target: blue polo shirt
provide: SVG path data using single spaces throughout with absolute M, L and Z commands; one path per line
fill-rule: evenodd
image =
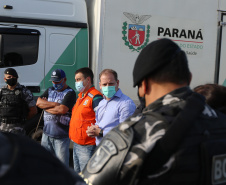
M 109 101 L 104 98 L 104 99 L 100 101 L 96 111 L 96 123 L 99 127 L 99 128 L 103 129 L 103 135 L 105 135 L 113 128 L 133 114 L 136 108 L 136 107 L 132 99 L 127 96 L 119 89 L 115 94 Z M 98 145 L 103 137 L 96 137 L 96 145 Z

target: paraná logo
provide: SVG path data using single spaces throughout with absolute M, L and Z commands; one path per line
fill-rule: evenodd
M 132 51 L 136 51 L 138 52 L 148 44 L 150 35 L 150 25 L 141 25 L 145 21 L 151 17 L 151 15 L 141 15 L 141 16 L 130 13 L 124 12 L 123 14 L 129 19 L 131 24 L 128 24 L 127 21 L 123 22 L 123 29 L 122 33 L 123 35 L 122 39 L 124 40 L 126 46 L 128 46 Z M 145 32 L 145 27 L 147 26 L 147 30 Z

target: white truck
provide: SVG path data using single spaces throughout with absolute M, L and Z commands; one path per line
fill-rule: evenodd
M 225 27 L 226 9 L 226 0 L 220 0 L 122 0 L 0 0 L 0 86 L 4 85 L 3 74 L 4 70 L 8 67 L 12 67 L 16 69 L 19 75 L 19 82 L 29 88 L 36 97 L 40 96 L 48 87 L 52 85 L 49 80 L 51 71 L 57 68 L 61 68 L 66 72 L 68 85 L 74 89 L 74 73 L 78 68 L 89 66 L 93 70 L 95 78 L 94 85 L 99 88 L 99 73 L 106 68 L 111 68 L 118 72 L 120 83 L 120 87 L 124 93 L 131 97 L 135 102 L 137 99 L 137 89 L 132 87 L 132 70 L 136 59 L 140 51 L 150 42 L 157 39 L 168 38 L 176 42 L 187 54 L 189 61 L 189 65 L 193 75 L 191 87 L 206 83 L 217 83 L 226 85 L 226 76 L 225 72 L 226 68 L 226 52 L 223 51 L 226 47 L 226 31 Z M 36 119 L 38 121 L 39 114 Z

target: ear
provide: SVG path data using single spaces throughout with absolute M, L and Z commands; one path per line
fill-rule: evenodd
M 145 79 L 142 81 L 143 91 L 144 89 L 144 94 L 147 94 L 150 89 L 149 90 L 148 81 L 149 80 Z
M 90 84 L 91 82 L 91 77 L 87 77 L 87 80 Z
M 102 87 L 100 82 L 99 81 L 99 86 L 102 91 Z
M 146 79 L 144 80 L 145 82 L 144 86 L 145 84 L 145 94 L 150 94 L 151 93 L 152 81 L 151 79 Z
M 119 86 L 119 80 L 117 80 L 117 86 Z
M 140 97 L 144 97 L 147 92 L 147 81 L 145 78 L 141 83 L 138 88 L 139 88 L 139 95 Z

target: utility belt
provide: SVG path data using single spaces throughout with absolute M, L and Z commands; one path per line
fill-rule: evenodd
M 10 124 L 22 124 L 25 120 L 22 118 L 15 118 L 9 117 L 11 118 L 1 118 L 1 123 Z

